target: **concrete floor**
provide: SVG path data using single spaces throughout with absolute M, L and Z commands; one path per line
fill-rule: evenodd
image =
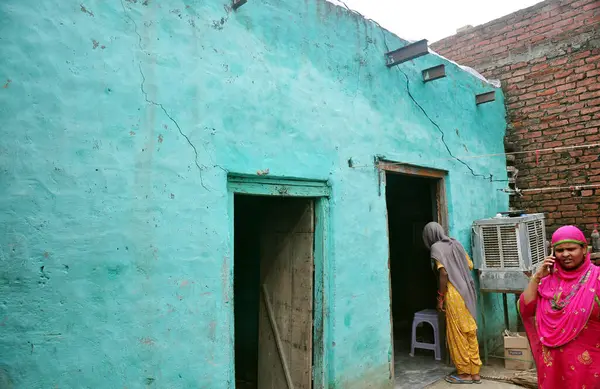
M 437 382 L 429 386 L 426 386 L 427 389 L 445 389 L 467 387 L 471 387 L 475 389 L 523 389 L 522 387 L 508 383 L 486 380 L 482 380 L 482 384 L 478 385 L 463 385 L 449 384 L 442 379 Z M 483 366 L 481 373 L 484 376 L 492 376 L 496 377 L 500 376 L 502 377 L 511 376 L 516 372 L 504 369 L 502 365 L 497 362 L 492 364 L 492 366 Z
M 395 335 L 394 346 L 395 351 L 394 360 L 395 389 L 403 389 L 424 388 L 433 383 L 441 379 L 453 371 L 454 368 L 445 364 L 445 358 L 439 362 L 435 360 L 433 351 L 416 349 L 414 357 L 410 357 L 410 327 L 406 327 L 405 331 L 397 331 Z M 420 341 L 431 342 L 431 339 L 420 339 Z M 432 330 L 430 334 L 425 334 L 425 336 L 433 336 Z M 401 327 L 397 323 L 396 328 Z
M 395 379 L 396 383 L 393 389 L 403 389 L 424 388 L 433 383 L 441 379 L 453 371 L 454 368 L 446 365 L 442 362 L 434 361 L 433 353 L 416 351 L 415 357 L 410 357 L 408 350 L 395 354 Z
M 483 380 L 481 385 L 474 385 L 475 388 L 482 389 L 523 389 L 522 387 L 511 384 L 491 381 L 487 381 Z M 427 389 L 447 389 L 459 387 L 473 387 L 473 385 L 462 385 L 450 384 L 444 381 L 442 381 L 427 387 Z

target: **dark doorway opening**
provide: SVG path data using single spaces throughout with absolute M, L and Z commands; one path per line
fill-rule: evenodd
M 415 313 L 422 310 L 436 308 L 437 288 L 437 276 L 433 269 L 428 250 L 424 245 L 422 238 L 423 227 L 430 221 L 438 221 L 440 213 L 438 208 L 443 199 L 440 192 L 440 179 L 386 172 L 386 195 L 389 231 L 391 306 L 394 349 L 395 373 L 398 388 L 423 387 L 446 374 L 445 366 L 434 359 L 433 352 L 425 350 L 416 350 L 415 357 L 409 357 L 412 335 L 412 322 Z M 417 328 L 416 336 L 421 342 L 434 343 L 433 329 L 426 324 Z M 409 374 L 415 370 L 418 374 Z
M 234 319 L 236 389 L 286 388 L 288 380 L 298 389 L 312 389 L 313 298 L 314 272 L 314 199 L 236 195 L 234 200 Z

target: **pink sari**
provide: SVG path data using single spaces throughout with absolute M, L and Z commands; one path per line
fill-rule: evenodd
M 520 310 L 535 360 L 538 374 L 538 386 L 542 389 L 600 389 L 600 299 L 597 295 L 600 291 L 600 267 L 593 266 L 588 255 L 581 266 L 576 270 L 567 272 L 557 264 L 554 273 L 543 279 L 539 286 L 537 298 L 526 305 L 522 296 L 520 300 Z M 580 230 L 572 226 L 566 226 L 557 230 L 552 238 L 553 246 L 566 242 L 585 243 L 585 237 Z

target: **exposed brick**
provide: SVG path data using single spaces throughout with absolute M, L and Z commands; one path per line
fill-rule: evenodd
M 600 7 L 600 2 L 597 2 L 597 1 L 583 7 L 584 12 L 585 11 L 588 11 L 596 9 Z
M 568 69 L 570 70 L 561 71 L 554 74 L 554 78 L 556 79 L 565 78 L 570 75 L 574 73 L 576 71 L 573 69 Z
M 592 53 L 591 50 L 585 50 L 571 56 L 571 58 L 579 60 L 580 59 L 584 59 L 584 60 L 589 57 Z
M 541 92 L 539 92 L 538 91 L 537 96 L 547 96 L 555 94 L 557 91 L 557 89 L 555 88 L 549 88 L 551 89 L 547 89 Z
M 581 115 L 585 115 L 593 113 L 600 111 L 600 106 L 594 106 L 596 107 L 585 108 L 581 109 L 580 112 Z
M 547 142 L 543 144 L 543 148 L 553 148 L 563 146 L 563 143 L 559 141 L 556 141 L 552 142 Z
M 569 211 L 579 211 L 579 209 L 577 206 L 577 205 L 566 204 L 563 202 L 562 202 L 559 209 L 562 211 L 560 212 Z M 543 202 L 542 205 L 544 205 Z M 564 216 L 564 213 L 563 214 Z
M 567 57 L 563 57 L 561 58 L 555 59 L 549 62 L 550 66 L 554 67 L 563 65 L 569 62 L 569 58 Z
M 585 58 L 585 60 L 587 63 L 598 64 L 600 61 L 600 55 L 597 55 L 593 56 L 589 56 Z
M 580 73 L 578 74 L 574 74 L 566 78 L 566 82 L 574 82 L 582 80 L 585 78 L 586 78 L 586 74 Z
M 600 22 L 600 0 L 547 0 L 541 3 L 433 44 L 434 49 L 443 55 L 476 69 L 489 78 L 501 79 L 509 122 L 506 138 L 520 150 L 532 153 L 517 155 L 515 163 L 520 172 L 517 183 L 520 188 L 537 188 L 547 186 L 567 187 L 573 185 L 600 184 L 600 147 L 544 153 L 536 156 L 534 150 L 600 142 L 600 49 L 591 37 L 596 36 Z M 546 212 L 547 230 L 550 234 L 562 224 L 575 224 L 588 229 L 600 220 L 600 189 L 585 189 L 576 193 L 569 190 L 540 193 L 511 198 L 511 205 L 532 212 Z M 541 53 L 535 58 L 512 63 L 511 58 L 524 58 L 532 52 Z
M 596 63 L 592 63 L 587 65 L 578 67 L 575 69 L 575 73 L 584 73 L 596 69 Z
M 578 217 L 583 215 L 582 211 L 580 210 L 576 210 L 578 211 L 571 211 L 561 212 L 561 216 L 564 217 Z
M 600 97 L 600 91 L 594 91 L 592 92 L 587 93 L 583 93 L 579 96 L 580 98 L 580 100 L 586 100 Z
M 586 73 L 586 77 L 595 77 L 600 75 L 600 69 L 596 70 L 590 71 Z
M 593 84 L 588 86 L 587 89 L 589 91 L 595 91 L 600 89 L 600 83 L 598 82 L 597 82 Z
M 587 78 L 583 80 L 576 83 L 577 87 L 582 87 L 591 85 L 599 83 L 598 82 L 598 80 L 594 78 Z
M 565 119 L 563 120 L 561 120 L 553 121 L 549 123 L 550 127 L 557 127 L 564 126 L 570 123 L 570 121 Z M 569 119 L 572 120 L 574 119 Z
M 529 74 L 531 70 L 528 68 L 522 68 L 524 69 L 515 70 L 517 71 L 513 72 L 512 77 L 515 77 L 524 75 Z

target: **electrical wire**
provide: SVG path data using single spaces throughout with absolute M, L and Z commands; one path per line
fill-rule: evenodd
M 519 194 L 531 192 L 541 192 L 552 191 L 565 190 L 578 191 L 586 189 L 600 188 L 600 184 L 585 184 L 583 185 L 562 186 L 544 187 L 537 188 L 519 189 L 512 189 L 508 188 L 500 189 L 497 190 L 512 194 Z

